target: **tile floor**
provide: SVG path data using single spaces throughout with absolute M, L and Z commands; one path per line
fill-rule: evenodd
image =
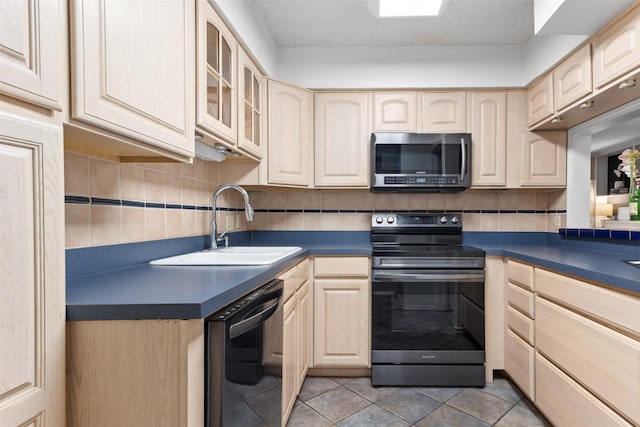
M 346 427 L 396 427 L 406 426 L 425 427 L 429 426 L 446 427 L 476 427 L 487 426 L 510 427 L 529 427 L 550 425 L 509 380 L 503 377 L 496 377 L 493 383 L 481 389 L 475 388 L 417 388 L 371 387 L 370 378 L 341 378 L 307 377 L 304 383 L 295 406 L 287 424 L 288 427 L 327 427 L 331 426 Z

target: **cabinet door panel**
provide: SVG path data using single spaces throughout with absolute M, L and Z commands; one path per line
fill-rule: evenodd
M 554 93 L 553 98 L 555 111 L 558 111 L 592 92 L 592 85 L 591 54 L 590 45 L 586 45 L 581 49 L 566 60 L 553 71 L 553 77 Z
M 436 92 L 434 93 L 424 93 L 420 94 L 421 104 L 421 121 L 420 132 L 425 133 L 467 132 L 466 92 Z
M 65 410 L 64 405 L 65 386 L 64 373 L 64 240 L 63 171 L 62 130 L 45 125 L 39 126 L 20 119 L 7 118 L 0 113 L 0 243 L 0 340 L 2 348 L 0 352 L 0 425 L 7 426 L 21 425 L 30 420 L 38 425 L 64 425 Z
M 506 92 L 490 92 L 486 93 L 472 93 L 472 186 L 495 186 L 502 187 L 506 185 Z
M 566 133 L 563 131 L 548 131 L 541 134 L 530 133 L 530 132 L 523 133 L 524 142 L 521 151 L 521 177 L 520 186 L 562 186 L 566 185 Z
M 70 3 L 72 68 L 72 118 L 125 136 L 188 156 L 193 154 L 194 136 L 194 22 L 195 11 L 193 2 L 166 1 L 158 3 L 150 2 L 125 2 L 114 0 L 87 0 Z
M 640 6 L 601 35 L 594 39 L 593 44 L 593 78 L 595 87 L 600 88 L 625 73 L 640 65 Z
M 240 48 L 238 48 L 238 100 L 239 104 L 238 109 L 238 146 L 240 149 L 250 153 L 259 158 L 263 157 L 262 156 L 264 144 L 266 143 L 266 81 L 263 77 L 258 69 L 245 52 Z
M 370 357 L 369 344 L 370 340 L 369 331 L 369 288 L 367 279 L 340 279 L 336 280 L 316 279 L 314 301 L 315 306 L 314 329 L 315 344 L 314 349 L 314 366 L 319 367 L 368 367 Z
M 298 307 L 298 320 L 297 367 L 298 385 L 297 389 L 298 393 L 302 386 L 307 372 L 310 366 L 311 354 L 311 345 L 313 334 L 311 317 L 312 313 L 311 302 L 311 284 L 307 281 L 299 290 L 296 296 Z
M 311 141 L 313 120 L 311 113 L 313 98 L 309 91 L 271 80 L 268 83 L 269 142 L 268 147 L 268 180 L 270 184 L 277 184 L 308 187 L 313 173 L 312 145 Z
M 417 94 L 413 92 L 401 93 L 374 93 L 375 118 L 374 131 L 389 132 L 417 132 Z
M 369 140 L 371 131 L 370 118 L 370 95 L 365 93 L 341 93 L 337 94 L 324 93 L 315 95 L 315 186 L 320 187 L 369 187 Z
M 527 91 L 527 122 L 529 126 L 531 126 L 549 117 L 554 114 L 553 91 L 553 81 L 551 73 Z
M 61 110 L 60 95 L 62 48 L 62 2 L 51 0 L 4 2 L 0 16 L 0 93 L 4 93 L 44 107 Z
M 296 368 L 296 361 L 297 351 L 296 347 L 297 335 L 297 315 L 296 298 L 292 297 L 283 305 L 283 346 L 282 369 L 282 420 L 287 420 L 294 406 L 297 395 L 297 389 L 298 378 Z

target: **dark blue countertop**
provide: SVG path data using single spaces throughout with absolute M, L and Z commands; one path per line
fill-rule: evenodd
M 272 279 L 307 256 L 322 255 L 371 255 L 369 232 L 243 232 L 232 237 L 231 245 L 262 245 L 301 246 L 303 251 L 270 266 L 224 267 L 186 267 L 150 266 L 148 260 L 200 250 L 205 246 L 204 237 L 72 250 L 67 250 L 67 320 L 193 319 L 206 317 Z M 467 232 L 465 236 L 465 243 L 485 250 L 488 255 L 505 256 L 598 283 L 640 296 L 640 269 L 622 261 L 640 258 L 640 247 L 637 243 L 621 244 L 575 241 L 549 233 L 497 233 Z

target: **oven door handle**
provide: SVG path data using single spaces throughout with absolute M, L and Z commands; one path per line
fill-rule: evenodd
M 374 271 L 372 277 L 372 282 L 439 282 L 445 280 L 454 280 L 460 282 L 484 282 L 484 271 L 476 272 L 444 272 L 440 271 L 436 272 L 408 272 L 404 273 L 400 272 Z
M 279 288 L 275 297 L 271 294 L 268 295 L 269 299 L 275 299 L 275 302 L 263 310 L 250 317 L 232 325 L 229 328 L 229 338 L 233 339 L 247 332 L 265 321 L 275 313 L 280 304 L 282 296 L 282 290 Z

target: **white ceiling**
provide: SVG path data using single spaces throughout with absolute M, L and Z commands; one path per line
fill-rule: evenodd
M 439 17 L 395 18 L 377 19 L 370 13 L 368 0 L 239 0 L 250 4 L 251 8 L 261 17 L 271 33 L 278 47 L 452 47 L 525 45 L 534 35 L 534 0 L 448 0 L 444 12 Z M 537 0 L 535 2 L 560 5 L 549 20 L 549 24 L 543 33 L 547 35 L 560 34 L 591 35 L 628 6 L 634 0 Z

